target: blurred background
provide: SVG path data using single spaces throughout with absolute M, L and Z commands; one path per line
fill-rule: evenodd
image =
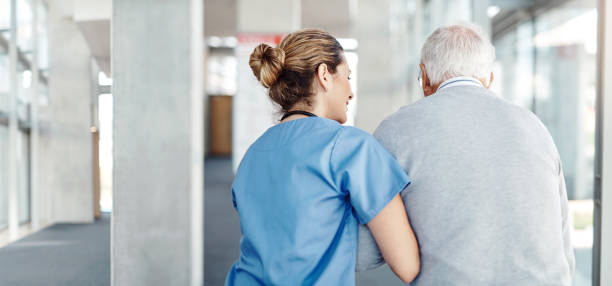
M 561 154 L 570 204 L 570 217 L 577 269 L 573 285 L 600 285 L 598 199 L 600 193 L 601 117 L 598 96 L 603 67 L 598 62 L 604 40 L 598 41 L 598 15 L 606 0 L 585 0 L 221 0 L 127 1 L 93 0 L 0 0 L 0 285 L 121 285 L 125 284 L 178 285 L 191 284 L 222 285 L 228 269 L 239 254 L 240 231 L 236 211 L 232 208 L 230 188 L 234 172 L 248 146 L 279 117 L 247 63 L 253 47 L 262 42 L 277 44 L 285 34 L 300 28 L 321 28 L 336 36 L 342 45 L 353 74 L 351 83 L 355 98 L 350 104 L 348 124 L 372 132 L 385 116 L 423 97 L 417 81 L 420 49 L 426 37 L 438 26 L 466 20 L 484 27 L 496 49 L 492 89 L 506 99 L 535 113 L 549 129 Z M 357 274 L 358 285 L 401 285 L 386 266 L 379 269 Z

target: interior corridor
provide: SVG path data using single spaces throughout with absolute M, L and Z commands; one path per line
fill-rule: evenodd
M 53 225 L 6 246 L 0 249 L 0 277 L 2 277 L 1 285 L 23 286 L 50 285 L 80 285 L 84 286 L 105 285 L 110 285 L 110 214 L 103 214 L 95 223 L 77 224 L 62 223 Z

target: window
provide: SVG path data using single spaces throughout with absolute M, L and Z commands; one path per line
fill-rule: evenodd
M 565 4 L 546 11 L 534 19 L 528 20 L 495 41 L 497 60 L 494 71 L 496 78 L 493 88 L 510 101 L 530 109 L 539 117 L 549 130 L 556 144 L 562 161 L 570 206 L 570 222 L 572 226 L 572 240 L 576 256 L 576 273 L 573 285 L 591 285 L 593 230 L 593 197 L 596 77 L 596 52 L 597 16 L 595 0 L 586 1 L 570 1 Z

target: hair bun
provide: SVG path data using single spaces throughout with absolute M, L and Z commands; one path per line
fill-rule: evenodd
M 264 87 L 269 88 L 275 84 L 283 68 L 285 58 L 285 54 L 283 50 L 277 47 L 272 47 L 266 44 L 259 44 L 254 50 L 250 56 L 249 64 L 256 78 L 261 82 Z

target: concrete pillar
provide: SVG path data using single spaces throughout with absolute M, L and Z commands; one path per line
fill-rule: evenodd
M 337 38 L 354 38 L 353 29 L 353 22 L 360 20 L 353 18 L 356 9 L 355 0 L 337 0 L 333 1 L 323 0 L 310 0 L 306 1 L 301 1 L 301 13 L 300 17 L 301 21 L 301 26 L 305 28 L 318 28 L 328 32 Z
M 358 0 L 358 15 L 356 25 L 356 34 L 359 45 L 358 50 L 359 57 L 358 70 L 359 75 L 357 84 L 358 98 L 355 126 L 372 133 L 380 122 L 387 116 L 409 102 L 409 75 L 416 77 L 415 72 L 418 66 L 409 64 L 413 56 L 410 52 L 411 48 L 410 43 L 409 11 L 407 1 L 393 0 L 374 1 L 364 0 Z
M 601 229 L 599 233 L 594 234 L 595 239 L 593 251 L 593 285 L 612 285 L 612 3 L 604 0 L 598 0 L 598 7 L 598 76 L 597 127 L 595 177 L 595 230 Z
M 49 58 L 52 69 L 49 80 L 49 105 L 40 109 L 40 136 L 39 140 L 40 172 L 39 184 L 43 187 L 40 191 L 40 202 L 46 204 L 39 207 L 46 212 L 40 214 L 41 224 L 47 224 L 57 222 L 93 222 L 92 164 L 90 124 L 90 77 L 89 70 L 90 54 L 86 43 L 73 20 L 60 9 L 61 0 L 50 0 L 49 5 Z
M 254 76 L 248 64 L 250 55 L 255 46 L 263 42 L 275 46 L 285 34 L 292 32 L 300 28 L 300 0 L 238 0 L 238 44 L 236 51 L 238 66 L 237 92 L 233 99 L 232 128 L 232 155 L 234 170 L 236 169 L 248 147 L 268 128 L 276 123 L 278 119 L 272 104 L 268 98 L 266 91 Z
M 203 0 L 149 1 L 141 0 L 125 1 L 117 0 L 112 3 L 112 51 L 111 61 L 113 81 L 112 91 L 114 99 L 114 147 L 113 206 L 111 233 L 111 280 L 113 285 L 203 285 L 203 156 L 202 152 L 203 88 Z

